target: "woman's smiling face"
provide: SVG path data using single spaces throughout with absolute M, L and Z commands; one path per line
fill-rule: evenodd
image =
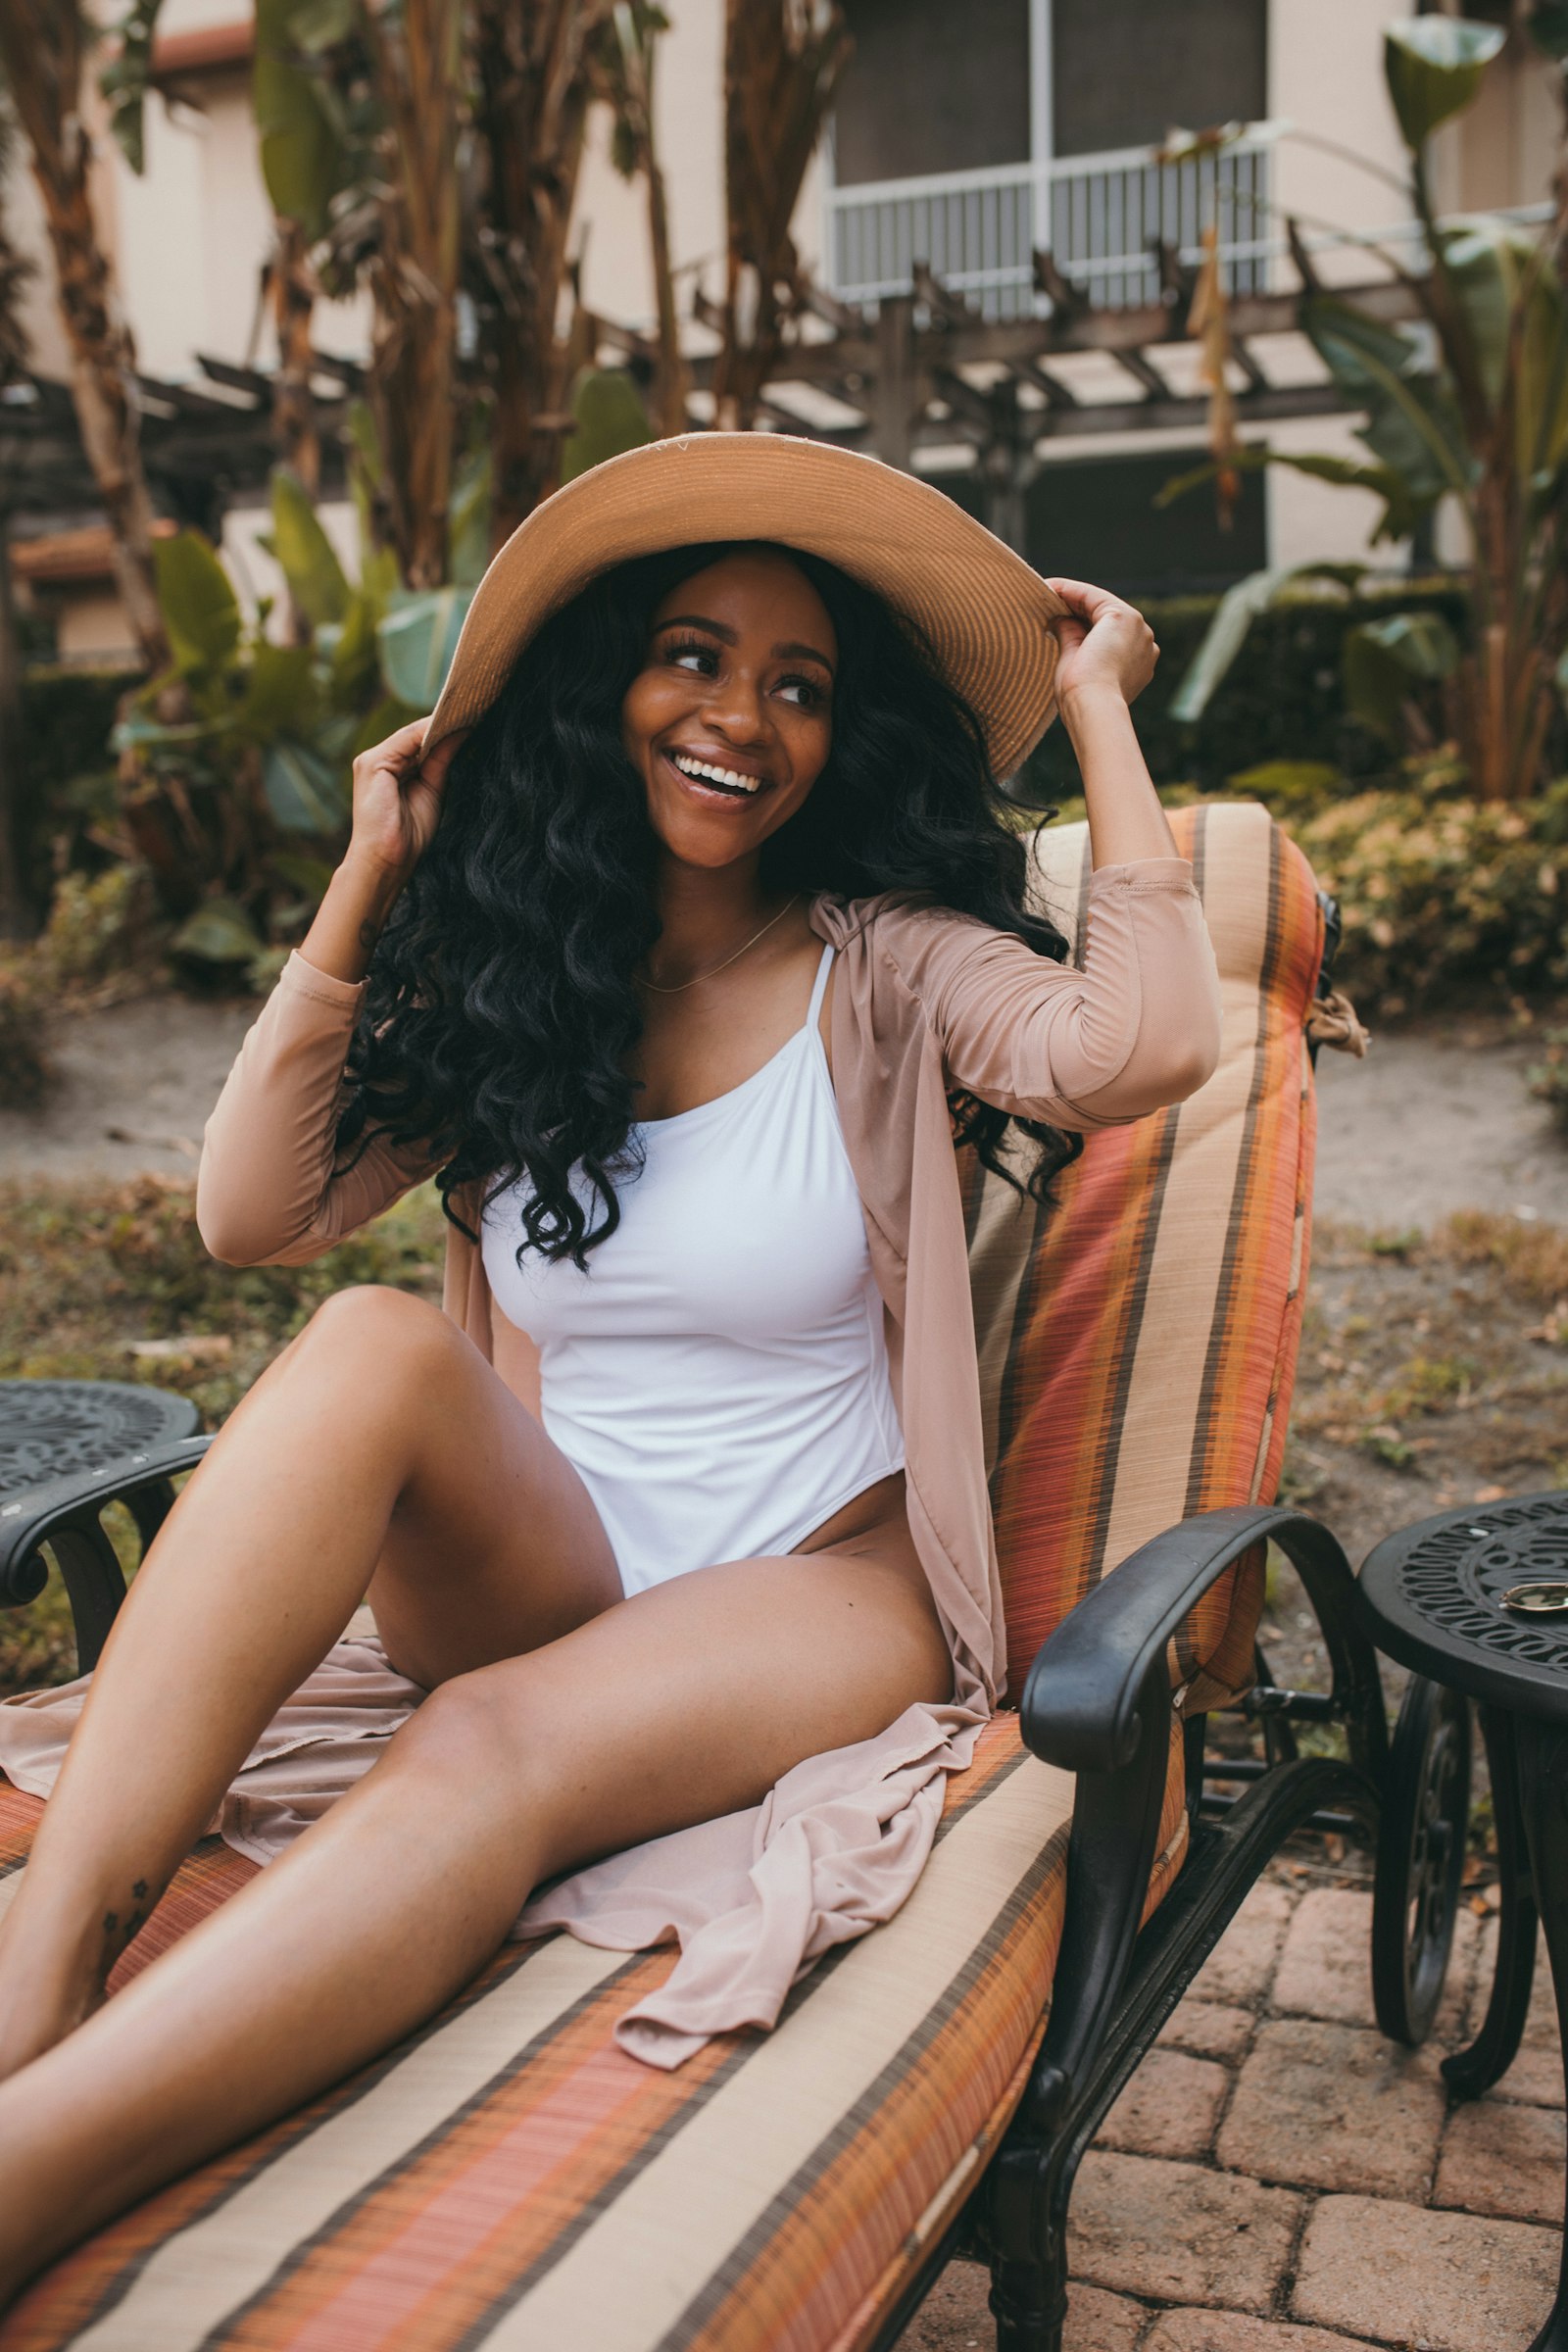
M 666 853 L 683 864 L 715 869 L 751 855 L 803 805 L 828 758 L 837 639 L 823 603 L 806 576 L 784 554 L 744 547 L 682 581 L 655 610 L 644 662 L 622 704 L 622 744 L 645 783 L 650 820 Z

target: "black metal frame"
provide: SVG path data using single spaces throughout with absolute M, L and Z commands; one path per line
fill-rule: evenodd
M 95 1666 L 125 1592 L 125 1580 L 117 1552 L 102 1524 L 102 1511 L 117 1501 L 130 1510 L 144 1551 L 152 1542 L 174 1500 L 173 1478 L 194 1468 L 214 1441 L 207 1435 L 168 1443 L 93 1472 L 57 1479 L 26 1490 L 0 1506 L 0 1608 L 22 1607 L 38 1598 L 47 1584 L 48 1565 L 41 1548 L 46 1543 L 55 1555 L 71 1606 L 81 1673 Z
M 1331 1809 L 1376 1835 L 1388 1775 L 1388 1740 L 1376 1653 L 1352 1615 L 1354 1576 L 1339 1543 L 1318 1520 L 1282 1507 L 1247 1506 L 1205 1513 L 1146 1544 L 1084 1598 L 1041 1648 L 1023 1688 L 1022 1736 L 1035 1754 L 1078 1776 L 1067 1870 L 1066 1915 L 1048 2020 L 1024 2097 L 947 2251 L 963 2242 L 990 2262 L 999 2352 L 1059 2352 L 1067 2296 L 1066 2223 L 1078 2165 L 1106 2113 L 1273 1854 L 1294 1832 Z M 1139 1927 L 1152 1867 L 1167 1766 L 1171 1698 L 1166 1653 L 1170 1637 L 1219 1576 L 1266 1538 L 1296 1566 L 1321 1625 L 1333 1674 L 1328 1699 L 1261 1685 L 1247 1699 L 1249 1713 L 1283 1727 L 1294 1719 L 1344 1725 L 1348 1760 L 1281 1753 L 1294 1743 L 1274 1738 L 1275 1757 L 1237 1800 L 1213 1803 L 1199 1733 L 1189 1740 L 1190 1848 L 1177 1882 L 1146 1927 Z

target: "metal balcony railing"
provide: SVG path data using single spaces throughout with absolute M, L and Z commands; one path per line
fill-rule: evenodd
M 1045 306 L 1034 290 L 1033 250 L 1050 251 L 1057 270 L 1099 308 L 1138 307 L 1158 298 L 1157 247 L 1166 244 L 1190 265 L 1200 259 L 1201 234 L 1210 220 L 1217 222 L 1226 281 L 1232 293 L 1262 291 L 1277 242 L 1267 205 L 1273 140 L 1269 124 L 1257 124 L 1226 147 L 1160 163 L 1152 149 L 1132 149 L 832 188 L 827 191 L 824 245 L 831 291 L 846 302 L 869 304 L 911 289 L 913 265 L 923 263 L 990 317 L 1025 316 Z

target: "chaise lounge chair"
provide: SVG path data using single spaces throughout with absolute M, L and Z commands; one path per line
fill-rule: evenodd
M 1056 2352 L 1066 2305 L 1065 2223 L 1080 2155 L 1267 1859 L 1293 1831 L 1325 1811 L 1375 1832 L 1388 1782 L 1387 1738 L 1375 1657 L 1351 1621 L 1349 1565 L 1330 1533 L 1304 1514 L 1275 1505 L 1306 1278 L 1314 1120 L 1308 1024 L 1323 958 L 1326 908 L 1303 858 L 1255 805 L 1178 811 L 1218 952 L 1226 1016 L 1222 1062 L 1187 1104 L 1092 1138 L 1049 1212 L 969 1171 L 971 1265 L 1015 1702 L 987 1728 L 971 1769 L 952 1782 L 933 1858 L 903 1912 L 801 1982 L 775 2034 L 720 2038 L 673 2075 L 643 2068 L 612 2045 L 612 2021 L 669 1967 L 668 1954 L 610 1954 L 567 1939 L 507 1948 L 424 2030 L 296 2115 L 153 2197 L 54 2266 L 0 2324 L 0 2352 L 861 2352 L 892 2345 L 955 2251 L 984 2256 L 1004 2352 Z M 97 1509 L 129 1494 L 146 1534 L 199 1438 L 32 1494 L 0 1529 L 0 1598 L 21 1604 L 41 1587 L 40 1543 L 63 1536 L 89 1663 L 114 1606 Z M 1267 1539 L 1294 1560 L 1320 1618 L 1334 1670 L 1331 1695 L 1278 1691 L 1256 1647 Z M 214 1840 L 196 1851 L 116 1973 L 122 1980 L 244 1882 L 252 1866 Z M 1383 1942 L 1409 1935 L 1395 2023 L 1419 2039 L 1436 2004 L 1453 1907 L 1440 1886 L 1400 1909 Z M 1088 878 L 1082 826 L 1040 835 L 1043 895 L 1071 931 Z M 1263 1750 L 1205 1783 L 1204 1718 L 1226 1708 L 1253 1719 Z M 0 1784 L 0 1874 L 21 1869 L 38 1806 Z M 1339 1724 L 1342 1755 L 1297 1755 L 1292 1719 Z

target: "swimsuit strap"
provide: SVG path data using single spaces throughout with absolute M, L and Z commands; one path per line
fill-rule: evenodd
M 815 1029 L 819 1016 L 834 950 L 830 942 L 824 947 L 818 968 L 805 1025 L 807 1029 Z

